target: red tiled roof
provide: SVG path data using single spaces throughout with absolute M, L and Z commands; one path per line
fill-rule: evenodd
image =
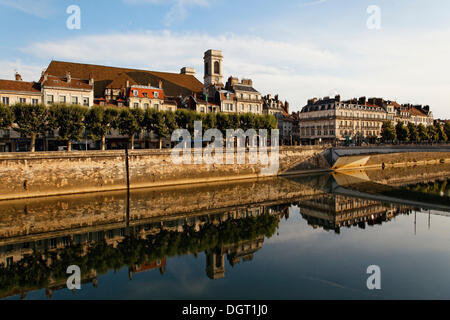
M 419 110 L 416 108 L 413 107 L 409 109 L 410 114 L 414 116 L 419 116 L 426 117 L 427 115 L 423 112 Z
M 119 89 L 123 87 L 125 88 L 126 86 L 126 82 L 129 81 L 129 84 L 132 85 L 137 85 L 136 81 L 133 80 L 130 76 L 125 73 L 121 73 L 106 87 L 109 89 Z
M 374 108 L 378 109 L 382 109 L 380 106 L 373 104 L 366 103 L 365 106 Z
M 72 78 L 70 82 L 68 82 L 66 78 L 61 78 L 56 76 L 50 75 L 48 75 L 46 80 L 45 82 L 42 76 L 41 80 L 41 84 L 45 87 L 55 87 L 59 88 L 78 89 L 83 89 L 90 90 L 94 87 L 86 80 L 81 80 Z
M 17 91 L 31 93 L 36 93 L 36 94 L 41 92 L 40 84 L 35 82 L 13 81 L 15 80 L 0 80 L 0 90 L 11 91 Z
M 148 83 L 157 84 L 159 80 L 162 80 L 165 93 L 169 96 L 188 95 L 194 92 L 202 92 L 203 88 L 203 84 L 192 75 L 162 72 L 124 68 L 111 67 L 107 66 L 86 64 L 68 62 L 52 61 L 47 69 L 47 73 L 61 77 L 65 77 L 66 73 L 70 72 L 73 78 L 88 79 L 92 76 L 95 82 L 94 91 L 95 97 L 100 97 L 104 95 L 105 88 L 118 77 L 121 73 L 125 73 L 138 84 L 147 85 Z
M 133 91 L 137 90 L 138 92 L 138 98 L 142 98 L 159 99 L 164 99 L 164 92 L 162 89 L 156 88 L 141 88 L 133 86 L 130 89 L 130 96 L 135 97 L 133 93 Z M 158 92 L 158 98 L 156 98 L 154 94 L 156 92 Z M 144 94 L 147 94 L 147 97 L 144 96 Z
M 174 101 L 165 100 L 164 103 L 164 104 L 169 105 L 173 105 L 177 106 L 177 103 Z

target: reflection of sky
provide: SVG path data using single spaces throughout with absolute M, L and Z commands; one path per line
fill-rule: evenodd
M 414 225 L 414 214 L 398 216 L 391 221 L 362 230 L 356 227 L 341 229 L 341 234 L 312 228 L 301 218 L 298 208 L 292 207 L 289 221 L 283 219 L 279 227 L 279 234 L 265 240 L 263 248 L 255 253 L 253 261 L 237 264 L 233 269 L 226 260 L 225 279 L 211 280 L 206 277 L 206 260 L 205 255 L 177 257 L 168 259 L 164 277 L 156 270 L 135 274 L 132 281 L 128 280 L 128 272 L 126 268 L 99 277 L 98 288 L 93 288 L 91 284 L 83 285 L 82 290 L 75 293 L 65 289 L 54 292 L 53 299 L 262 299 L 364 299 L 368 298 L 431 299 L 448 299 L 450 295 L 450 280 L 448 274 L 450 267 L 449 230 L 450 218 L 431 215 L 431 228 L 428 230 L 428 215 L 424 213 L 417 213 L 416 232 Z M 381 291 L 369 291 L 366 287 L 366 268 L 373 264 L 381 266 Z M 45 290 L 41 290 L 27 294 L 27 299 L 45 299 Z

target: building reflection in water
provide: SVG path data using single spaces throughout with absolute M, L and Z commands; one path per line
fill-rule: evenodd
M 126 227 L 106 229 L 90 232 L 74 232 L 51 237 L 40 235 L 37 241 L 35 235 L 16 239 L 6 239 L 0 242 L 0 298 L 19 294 L 24 298 L 27 291 L 37 290 L 44 286 L 46 290 L 46 297 L 51 298 L 54 291 L 66 288 L 65 268 L 70 265 L 80 263 L 82 268 L 82 283 L 91 283 L 97 288 L 99 274 L 128 265 L 128 274 L 131 281 L 134 274 L 158 269 L 161 275 L 164 275 L 168 257 L 178 255 L 188 255 L 206 252 L 206 275 L 212 279 L 225 277 L 225 254 L 232 265 L 253 259 L 253 254 L 263 246 L 264 238 L 273 235 L 286 210 L 279 211 L 277 207 L 254 206 L 211 214 L 186 216 Z M 24 270 L 32 270 L 40 274 L 35 278 L 21 278 Z M 104 260 L 108 261 L 107 269 L 99 267 L 104 265 Z M 137 259 L 129 259 L 132 255 Z M 283 208 L 289 208 L 287 203 Z
M 308 194 L 268 204 L 257 204 L 241 205 L 232 209 L 226 208 L 201 213 L 137 220 L 131 223 L 115 223 L 103 225 L 74 228 L 39 234 L 20 235 L 0 240 L 0 297 L 19 295 L 24 298 L 27 292 L 45 288 L 47 297 L 51 298 L 54 291 L 66 288 L 66 270 L 69 265 L 79 265 L 82 269 L 82 283 L 92 283 L 94 287 L 98 287 L 98 276 L 112 270 L 118 270 L 128 266 L 128 275 L 131 280 L 137 273 L 158 271 L 164 277 L 170 257 L 205 253 L 206 276 L 212 279 L 220 279 L 226 277 L 226 261 L 232 267 L 255 259 L 255 255 L 263 246 L 265 239 L 274 235 L 282 218 L 289 219 L 290 209 L 294 206 L 298 206 L 302 217 L 313 227 L 340 232 L 341 228 L 355 226 L 363 229 L 368 226 L 390 221 L 395 216 L 401 214 L 409 214 L 415 209 L 407 206 L 387 204 L 378 201 L 327 193 L 321 188 L 312 193 L 308 188 Z
M 324 194 L 324 195 L 301 201 L 297 204 L 300 208 L 300 212 L 302 216 L 312 227 L 316 228 L 320 227 L 326 230 L 333 230 L 339 234 L 342 227 L 357 226 L 362 229 L 365 229 L 367 225 L 381 224 L 390 220 L 398 214 L 410 214 L 414 208 L 407 206 L 386 204 L 378 201 L 364 199 L 333 194 Z

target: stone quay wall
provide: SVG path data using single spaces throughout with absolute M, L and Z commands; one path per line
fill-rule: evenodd
M 137 223 L 141 224 L 145 221 L 162 221 L 176 217 L 192 217 L 225 212 L 245 211 L 250 207 L 268 206 L 297 201 L 322 194 L 328 180 L 328 175 L 315 175 L 291 178 L 275 177 L 262 180 L 243 180 L 238 182 L 222 183 L 209 183 L 193 186 L 182 186 L 131 190 L 129 194 L 124 190 L 112 192 L 70 195 L 41 198 L 20 199 L 7 201 L 0 201 L 0 246 L 13 241 L 22 241 L 21 237 L 35 237 L 39 238 L 49 233 L 59 236 L 77 232 L 90 232 L 96 230 L 102 230 L 126 226 L 127 214 L 130 225 Z
M 47 152 L 35 153 L 10 153 L 0 154 L 0 200 L 96 192 L 122 190 L 127 188 L 126 154 L 124 150 L 115 151 Z M 131 189 L 140 188 L 170 186 L 214 182 L 225 182 L 234 180 L 266 178 L 261 173 L 261 169 L 269 166 L 260 164 L 249 164 L 247 151 L 245 164 L 220 165 L 214 164 L 173 164 L 170 150 L 134 150 L 128 152 L 129 182 Z M 275 175 L 285 175 L 309 172 L 330 170 L 330 166 L 326 159 L 327 148 L 323 147 L 315 147 L 280 147 L 279 154 L 279 168 Z M 194 151 L 191 155 L 192 163 L 194 158 Z

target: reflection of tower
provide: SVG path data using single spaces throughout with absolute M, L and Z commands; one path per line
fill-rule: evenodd
M 222 70 L 223 57 L 222 52 L 217 50 L 209 50 L 205 52 L 204 57 L 204 93 L 208 94 L 210 91 L 210 87 L 214 86 L 223 88 L 223 68 Z
M 46 288 L 45 293 L 45 294 L 47 298 L 47 299 L 51 299 L 52 298 L 53 290 L 49 288 Z
M 207 250 L 206 253 L 206 272 L 208 277 L 213 280 L 220 279 L 225 277 L 225 258 L 223 253 L 218 249 L 214 250 Z
M 165 272 L 165 264 L 163 264 L 159 269 L 161 275 L 163 276 Z

